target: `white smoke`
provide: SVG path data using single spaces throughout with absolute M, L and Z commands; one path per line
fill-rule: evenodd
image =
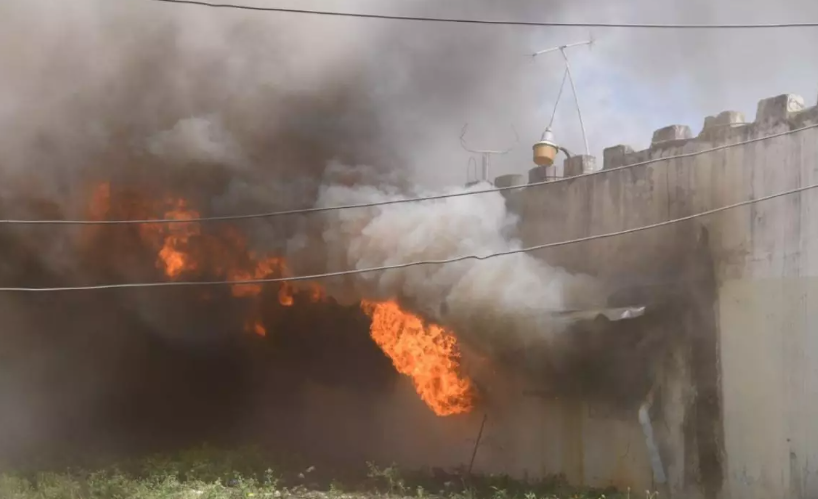
M 159 133 L 148 139 L 147 148 L 149 152 L 180 165 L 184 165 L 193 162 L 205 162 L 218 163 L 234 166 L 242 166 L 245 162 L 242 157 L 240 146 L 225 127 L 220 116 L 216 115 L 202 117 L 196 117 L 180 120 L 173 128 Z
M 89 187 L 110 180 L 114 198 L 122 186 L 156 197 L 168 193 L 189 198 L 202 215 L 225 215 L 366 202 L 459 191 L 464 179 L 468 157 L 457 140 L 464 122 L 472 123 L 470 142 L 478 148 L 506 148 L 512 122 L 521 133 L 521 147 L 498 161 L 492 174 L 524 173 L 531 167 L 530 148 L 547 122 L 564 69 L 558 57 L 530 62 L 523 54 L 588 37 L 587 30 L 539 30 L 253 13 L 133 0 L 2 0 L 0 6 L 0 205 L 3 218 L 86 218 Z M 81 417 L 96 410 L 89 397 L 138 393 L 119 382 L 123 376 L 140 380 L 165 371 L 143 356 L 149 334 L 175 339 L 243 326 L 244 310 L 228 296 L 202 308 L 198 287 L 156 290 L 16 298 L 2 296 L 4 348 L 18 340 L 31 355 L 15 354 L 16 362 L 5 362 L 0 396 L 6 427 L 0 428 L 0 458 L 17 442 L 42 439 L 51 424 L 73 435 L 81 421 L 94 432 L 100 419 Z M 578 48 L 572 55 L 592 152 L 617 143 L 646 144 L 654 129 L 672 123 L 700 124 L 704 116 L 732 107 L 752 115 L 755 100 L 790 90 L 808 95 L 818 79 L 818 65 L 811 64 L 815 30 L 684 32 L 606 30 L 595 34 L 599 41 L 593 52 Z M 536 255 L 522 255 L 373 273 L 328 282 L 332 296 L 351 304 L 362 298 L 397 299 L 408 309 L 453 329 L 468 343 L 486 349 L 525 346 L 528 341 L 547 341 L 562 329 L 549 312 L 600 305 L 603 295 L 591 278 L 567 274 Z M 285 249 L 297 275 L 516 250 L 515 219 L 498 193 L 435 201 L 248 222 L 240 226 L 257 250 L 276 253 Z M 332 3 L 337 10 L 472 18 L 648 22 L 779 22 L 818 13 L 818 3 L 804 0 L 766 1 L 589 0 L 492 2 L 485 0 L 386 2 L 345 0 Z M 152 260 L 129 243 L 127 226 L 100 229 L 112 245 L 86 254 L 77 230 L 64 226 L 0 231 L 0 279 L 8 286 L 51 286 L 160 280 Z M 556 121 L 559 141 L 570 150 L 581 149 L 581 136 L 567 92 Z M 323 1 L 280 1 L 303 8 L 325 8 Z M 364 167 L 326 169 L 331 159 Z M 153 380 L 151 393 L 182 376 Z M 400 439 L 415 440 L 416 428 L 401 427 Z M 213 386 L 207 386 L 205 399 L 213 399 Z M 287 406 L 264 392 L 283 411 Z M 213 323 L 209 311 L 225 323 Z
M 459 335 L 485 349 L 504 345 L 518 347 L 530 341 L 547 341 L 564 326 L 552 313 L 589 306 L 600 306 L 605 302 L 600 288 L 590 277 L 571 274 L 525 252 L 478 261 L 471 259 L 443 265 L 427 265 L 352 275 L 329 283 L 335 297 L 347 301 L 397 299 L 430 320 L 454 328 Z M 521 249 L 521 242 L 513 237 L 518 217 L 507 210 L 505 198 L 498 192 L 445 198 L 431 201 L 403 203 L 329 212 L 324 215 L 320 240 L 326 253 L 326 271 L 357 270 L 432 260 L 446 260 L 473 255 L 481 257 Z M 382 187 L 330 183 L 322 189 L 317 205 L 321 207 L 382 202 L 407 198 Z M 434 192 L 418 188 L 412 191 L 412 197 L 477 191 L 490 187 L 484 184 L 466 188 L 456 187 Z M 297 266 L 304 249 L 302 245 L 292 245 L 289 259 Z

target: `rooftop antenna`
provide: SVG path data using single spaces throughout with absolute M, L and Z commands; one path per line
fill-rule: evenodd
M 479 183 L 479 175 L 477 162 L 474 156 L 470 156 L 467 166 L 467 180 L 466 185 L 469 186 Z
M 510 152 L 519 142 L 519 136 L 513 124 L 511 128 L 515 136 L 515 144 L 508 148 L 503 150 L 480 150 L 471 148 L 466 142 L 465 137 L 469 124 L 465 124 L 462 130 L 460 138 L 461 146 L 467 151 L 481 156 L 481 163 L 479 171 L 475 171 L 475 177 L 473 181 L 470 174 L 472 165 L 471 160 L 468 167 L 467 176 L 467 184 L 472 185 L 482 181 L 492 183 L 489 179 L 490 177 L 491 157 L 495 155 L 504 155 Z M 476 164 L 475 162 L 475 170 L 477 170 Z
M 565 66 L 565 71 L 556 102 L 555 103 L 551 118 L 547 127 L 543 133 L 540 141 L 534 147 L 535 152 L 534 157 L 535 163 L 541 166 L 550 166 L 559 150 L 563 151 L 566 155 L 570 157 L 570 153 L 565 149 L 555 143 L 552 128 L 558 105 L 561 99 L 566 80 L 570 83 L 572 90 L 582 133 L 585 149 L 585 154 L 590 156 L 590 150 L 577 93 L 569 60 L 566 50 L 573 47 L 588 45 L 591 48 L 595 40 L 591 36 L 589 40 L 563 45 L 542 50 L 531 55 L 533 59 L 539 56 L 559 51 L 563 58 Z

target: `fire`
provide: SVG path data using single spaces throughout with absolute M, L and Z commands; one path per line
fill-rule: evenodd
M 179 277 L 182 273 L 196 270 L 197 262 L 192 258 L 188 250 L 191 238 L 200 234 L 200 225 L 193 223 L 173 223 L 166 227 L 167 234 L 156 265 L 163 269 L 171 279 Z M 165 218 L 177 220 L 187 220 L 199 217 L 199 213 L 187 208 L 185 201 L 180 199 L 173 202 L 174 207 L 165 213 Z
M 362 302 L 362 308 L 372 319 L 371 336 L 378 345 L 391 359 L 396 369 L 401 373 L 411 377 L 416 390 L 424 402 L 439 416 L 445 416 L 466 413 L 472 410 L 474 402 L 474 391 L 471 381 L 460 374 L 459 350 L 456 339 L 452 333 L 444 328 L 433 324 L 426 324 L 418 317 L 404 311 L 394 301 L 380 303 Z
M 282 306 L 288 307 L 293 305 L 294 301 L 293 291 L 290 285 L 285 282 L 279 288 L 278 298 L 279 302 Z
M 276 257 L 270 257 L 259 259 L 255 253 L 249 253 L 249 259 L 254 262 L 252 271 L 232 268 L 227 270 L 226 274 L 229 280 L 241 281 L 267 278 L 272 277 L 284 277 L 288 273 L 283 259 Z M 232 286 L 232 295 L 240 298 L 258 296 L 261 292 L 263 287 L 259 284 L 240 284 Z
M 267 334 L 267 330 L 261 322 L 257 320 L 258 321 L 249 322 L 245 327 L 246 330 L 251 332 L 261 337 L 265 337 Z
M 180 277 L 183 273 L 197 270 L 198 264 L 195 258 L 190 255 L 191 239 L 200 236 L 200 226 L 195 223 L 172 223 L 163 225 L 157 224 L 141 225 L 139 231 L 142 239 L 158 249 L 156 264 L 169 278 L 174 279 Z M 187 203 L 184 199 L 168 199 L 165 204 L 170 207 L 163 212 L 164 218 L 176 220 L 188 220 L 197 218 L 201 215 L 195 210 L 188 208 Z
M 110 207 L 110 198 L 111 194 L 110 187 L 110 183 L 105 182 L 100 184 L 95 188 L 91 198 L 89 209 L 90 219 L 95 220 L 103 220 L 109 211 Z
M 157 248 L 157 267 L 163 270 L 168 278 L 177 279 L 183 274 L 206 270 L 215 275 L 233 281 L 246 281 L 262 279 L 288 277 L 290 273 L 284 258 L 273 256 L 262 256 L 248 249 L 247 240 L 242 234 L 228 226 L 224 226 L 216 233 L 205 232 L 198 223 L 174 223 L 142 226 L 141 231 L 142 238 Z M 188 220 L 200 217 L 200 213 L 190 208 L 184 199 L 168 198 L 164 200 L 164 218 L 176 220 Z M 231 293 L 235 298 L 250 299 L 259 297 L 264 289 L 261 283 L 231 285 Z M 280 282 L 277 296 L 280 306 L 289 307 L 295 303 L 296 288 L 286 282 Z M 245 331 L 261 336 L 267 336 L 267 331 L 260 319 L 247 321 Z M 316 285 L 311 285 L 303 295 L 315 302 L 322 301 L 324 297 L 323 289 Z M 254 315 L 260 315 L 256 305 Z M 104 192 L 97 197 L 106 198 Z
M 460 353 L 456 339 L 452 332 L 440 326 L 426 323 L 418 317 L 402 310 L 394 301 L 380 303 L 364 302 L 360 306 L 372 318 L 371 337 L 390 359 L 400 373 L 410 376 L 420 397 L 437 415 L 444 416 L 466 413 L 473 409 L 475 389 L 470 380 L 461 374 Z M 156 255 L 155 265 L 170 279 L 178 279 L 187 274 L 198 273 L 233 281 L 244 281 L 273 278 L 287 278 L 293 276 L 282 257 L 260 255 L 250 250 L 248 241 L 238 230 L 224 225 L 204 228 L 200 223 L 141 224 L 132 234 L 136 234 L 144 245 Z M 158 216 L 181 221 L 199 218 L 200 214 L 184 198 L 166 197 L 151 201 L 133 192 L 125 192 L 112 206 L 111 185 L 105 182 L 92 191 L 88 209 L 90 218 L 103 221 L 109 217 L 134 218 L 150 218 Z M 246 333 L 265 337 L 269 334 L 262 319 L 262 283 L 234 284 L 230 289 L 233 297 L 251 301 L 244 324 Z M 276 301 L 282 306 L 290 308 L 298 298 L 320 303 L 326 300 L 325 290 L 317 283 L 299 283 L 297 288 L 290 282 L 279 282 Z M 91 245 L 98 232 L 89 231 L 86 238 Z
M 259 259 L 254 253 L 250 253 L 250 259 L 254 261 L 254 268 L 251 273 L 240 269 L 231 269 L 227 273 L 229 280 L 247 280 L 282 277 L 291 275 L 283 258 L 275 257 L 270 257 Z M 296 289 L 286 281 L 279 284 L 278 299 L 279 304 L 285 307 L 291 307 L 295 301 Z M 257 296 L 262 292 L 262 284 L 239 284 L 232 287 L 233 296 L 243 298 Z M 323 302 L 325 297 L 322 287 L 310 283 L 305 295 L 313 302 Z
M 314 284 L 310 284 L 309 294 L 311 302 L 321 302 L 326 300 L 326 295 L 323 288 L 318 285 Z
M 106 219 L 110 211 L 110 199 L 111 194 L 110 183 L 106 182 L 98 185 L 93 189 L 88 207 L 87 213 L 90 220 L 99 221 Z M 93 246 L 93 239 L 100 234 L 100 227 L 96 226 L 86 226 L 84 230 L 82 242 L 87 248 Z

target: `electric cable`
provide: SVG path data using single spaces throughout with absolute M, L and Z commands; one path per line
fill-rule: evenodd
M 288 277 L 224 281 L 175 281 L 140 283 L 130 283 L 61 287 L 34 288 L 26 287 L 0 287 L 0 292 L 47 292 L 80 291 L 134 288 L 178 287 L 189 286 L 246 285 L 301 281 L 308 281 L 400 269 L 419 266 L 451 264 L 471 260 L 483 261 L 499 257 L 526 253 L 634 233 L 670 225 L 782 197 L 818 188 L 818 183 L 797 188 L 762 197 L 748 200 L 682 217 L 634 228 L 568 240 L 493 253 L 486 255 L 469 255 L 448 259 L 419 261 L 359 269 L 355 269 L 317 274 Z
M 598 170 L 574 177 L 567 177 L 530 183 L 523 185 L 503 187 L 495 187 L 486 189 L 442 194 L 422 197 L 402 198 L 376 202 L 296 209 L 273 212 L 180 219 L 145 219 L 123 220 L 46 220 L 0 219 L 0 226 L 5 225 L 105 225 L 199 223 L 235 221 L 297 215 L 303 215 L 351 209 L 359 209 L 415 202 L 422 202 L 482 194 L 526 189 L 541 186 L 557 184 L 652 164 L 697 156 L 732 148 L 747 145 L 818 128 L 818 123 L 787 131 L 682 154 L 651 159 L 618 167 Z
M 148 0 L 163 3 L 243 10 L 252 11 L 339 17 L 403 21 L 447 23 L 462 24 L 505 26 L 582 28 L 617 28 L 640 29 L 769 29 L 792 28 L 813 28 L 818 27 L 818 22 L 773 23 L 699 24 L 627 23 L 579 22 L 552 22 L 497 20 L 490 20 L 391 15 L 286 8 L 253 6 L 247 5 L 211 3 L 197 0 Z

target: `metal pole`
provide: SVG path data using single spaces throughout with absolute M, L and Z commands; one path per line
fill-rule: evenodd
M 569 60 L 564 48 L 559 48 L 565 62 L 568 78 L 571 85 L 574 96 L 575 102 L 577 108 L 578 116 L 582 133 L 585 146 L 585 151 L 586 155 L 590 155 L 590 151 L 586 133 L 576 89 L 570 66 Z
M 590 45 L 594 43 L 594 39 L 590 39 L 590 40 L 574 43 L 559 46 L 543 50 L 536 52 L 531 55 L 534 57 L 559 50 L 563 50 L 568 48 L 585 45 Z
M 472 472 L 474 463 L 480 443 L 487 418 L 487 413 L 484 413 L 484 417 L 483 417 L 477 438 L 475 444 L 471 458 L 467 474 L 467 477 L 471 477 Z
M 479 150 L 471 149 L 466 143 L 465 136 L 468 125 L 465 125 L 460 135 L 461 146 L 467 151 L 476 154 L 480 154 L 481 158 L 481 173 L 483 178 L 480 180 L 492 183 L 489 179 L 490 174 L 491 160 L 491 155 L 504 155 L 511 151 L 513 147 L 505 150 Z M 512 130 L 515 135 L 516 142 L 519 143 L 519 136 L 515 128 L 512 125 Z

